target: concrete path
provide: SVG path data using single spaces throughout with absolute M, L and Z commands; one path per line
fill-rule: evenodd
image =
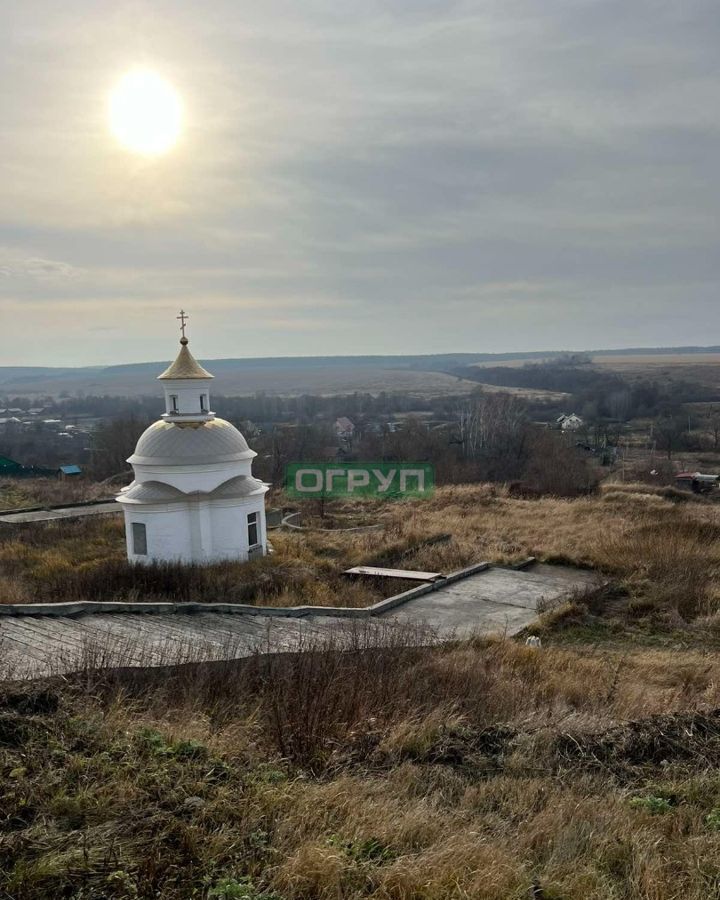
M 598 584 L 598 576 L 592 572 L 565 567 L 538 564 L 526 571 L 494 567 L 443 587 L 436 591 L 417 598 L 385 615 L 405 624 L 419 623 L 447 634 L 453 631 L 460 637 L 477 632 L 503 632 L 511 635 L 523 629 L 536 618 L 537 611 L 565 596 L 590 589 Z
M 189 611 L 158 612 L 159 605 L 143 610 L 141 604 L 115 604 L 118 609 L 131 607 L 132 611 L 77 613 L 72 604 L 29 608 L 0 607 L 0 677 L 27 678 L 94 668 L 125 666 L 154 666 L 245 657 L 258 652 L 284 652 L 329 639 L 340 642 L 382 645 L 410 639 L 430 643 L 476 634 L 504 633 L 512 636 L 534 621 L 541 606 L 594 587 L 599 582 L 592 573 L 565 567 L 537 565 L 526 571 L 490 567 L 466 576 L 459 572 L 451 581 L 427 586 L 385 601 L 367 610 L 313 609 L 304 615 L 288 611 L 263 609 L 259 614 L 228 612 L 228 605 L 202 607 Z
M 106 502 L 89 505 L 63 507 L 25 511 L 0 513 L 0 523 L 17 524 L 43 522 L 61 519 L 72 519 L 86 516 L 103 515 L 122 512 L 119 504 L 115 500 Z

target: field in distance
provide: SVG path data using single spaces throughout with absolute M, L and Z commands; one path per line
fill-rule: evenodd
M 422 368 L 417 364 L 394 364 L 385 358 L 372 365 L 367 358 L 349 358 L 324 361 L 312 360 L 230 360 L 202 361 L 216 377 L 213 388 L 216 393 L 231 396 L 253 395 L 260 392 L 282 396 L 351 394 L 355 392 L 377 394 L 384 392 L 401 392 L 426 397 L 438 397 L 468 393 L 482 386 L 489 391 L 503 390 L 531 399 L 556 399 L 562 395 L 539 389 L 507 388 L 485 385 L 442 370 L 443 362 L 429 362 Z M 155 391 L 155 379 L 167 363 L 159 362 L 111 367 L 103 369 L 46 370 L 39 374 L 16 372 L 8 379 L 3 379 L 0 368 L 0 393 L 9 396 L 51 396 L 84 394 L 110 396 L 149 395 Z
M 216 377 L 214 389 L 217 393 L 234 396 L 251 395 L 261 392 L 282 396 L 343 394 L 357 392 L 377 394 L 383 391 L 408 393 L 431 397 L 467 393 L 478 386 L 474 382 L 441 372 L 355 366 L 349 360 L 346 366 L 309 366 L 277 367 L 271 364 L 251 367 L 215 367 L 211 361 L 205 363 Z M 139 394 L 147 395 L 154 392 L 155 379 L 164 366 L 160 363 L 151 371 L 145 366 L 121 367 L 85 374 L 80 371 L 36 378 L 15 378 L 10 382 L 0 383 L 0 392 L 20 396 L 57 396 L 61 393 L 120 396 Z
M 644 379 L 664 381 L 686 381 L 720 390 L 720 351 L 708 347 L 708 351 L 663 350 L 656 352 L 600 352 L 583 354 L 593 367 L 609 372 L 614 372 L 630 381 Z M 561 353 L 529 358 L 523 355 L 497 360 L 483 360 L 470 364 L 471 369 L 518 369 L 530 365 L 560 362 Z
M 710 387 L 720 389 L 720 352 L 706 352 L 708 353 L 682 354 L 660 353 L 651 355 L 623 356 L 598 356 L 593 358 L 593 363 L 597 366 L 613 371 L 631 380 L 643 378 L 678 381 L 691 381 Z
M 377 394 L 383 391 L 408 393 L 426 397 L 438 397 L 468 393 L 478 388 L 508 391 L 532 400 L 559 401 L 566 395 L 537 387 L 509 386 L 483 383 L 474 373 L 483 368 L 516 368 L 555 361 L 563 354 L 548 353 L 474 354 L 463 353 L 416 356 L 352 356 L 200 360 L 216 377 L 214 391 L 229 396 L 245 396 L 263 392 L 276 395 L 295 396 L 303 394 L 328 395 L 361 392 Z M 102 367 L 53 369 L 25 367 L 0 367 L 0 394 L 7 396 L 53 396 L 79 394 L 121 396 L 151 394 L 157 375 L 167 366 L 167 360 Z M 614 371 L 631 379 L 643 377 L 693 381 L 720 388 L 720 350 L 713 348 L 695 350 L 670 348 L 653 351 L 598 351 L 585 354 L 595 366 Z

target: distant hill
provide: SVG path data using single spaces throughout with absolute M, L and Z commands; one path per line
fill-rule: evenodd
M 459 353 L 428 355 L 407 355 L 291 357 L 201 360 L 216 375 L 215 392 L 228 395 L 245 395 L 260 392 L 289 395 L 308 393 L 322 394 L 359 392 L 403 391 L 434 395 L 463 392 L 477 387 L 477 382 L 466 381 L 451 373 L 465 366 L 481 363 L 499 363 L 509 360 L 528 360 L 547 359 L 570 351 L 555 350 L 520 353 Z M 100 367 L 0 367 L 0 395 L 9 396 L 107 395 L 151 395 L 155 393 L 154 379 L 169 364 L 167 360 Z M 593 356 L 651 356 L 661 354 L 693 355 L 720 352 L 720 347 L 688 347 L 673 348 L 631 348 L 584 351 Z

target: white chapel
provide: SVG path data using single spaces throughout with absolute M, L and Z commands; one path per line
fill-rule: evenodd
M 181 311 L 182 344 L 176 360 L 159 377 L 164 389 L 166 413 L 140 436 L 133 455 L 128 459 L 134 470 L 134 481 L 116 497 L 123 508 L 129 561 L 138 563 L 173 562 L 207 563 L 222 560 L 245 560 L 267 553 L 265 510 L 266 485 L 252 475 L 251 466 L 256 453 L 250 449 L 244 437 L 231 423 L 219 418 L 210 410 L 209 385 L 213 377 L 191 355 L 185 333 L 185 313 Z

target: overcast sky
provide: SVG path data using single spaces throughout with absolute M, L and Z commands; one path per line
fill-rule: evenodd
M 189 309 L 192 347 L 200 357 L 531 350 L 720 343 L 718 216 L 720 208 L 720 4 L 715 0 L 385 0 L 174 0 L 170 2 L 4 0 L 0 6 L 0 365 L 85 365 L 167 358 L 174 354 L 177 309 Z M 138 64 L 153 68 L 172 82 L 184 100 L 186 126 L 177 148 L 157 159 L 140 158 L 119 146 L 107 129 L 107 93 L 124 73 Z

